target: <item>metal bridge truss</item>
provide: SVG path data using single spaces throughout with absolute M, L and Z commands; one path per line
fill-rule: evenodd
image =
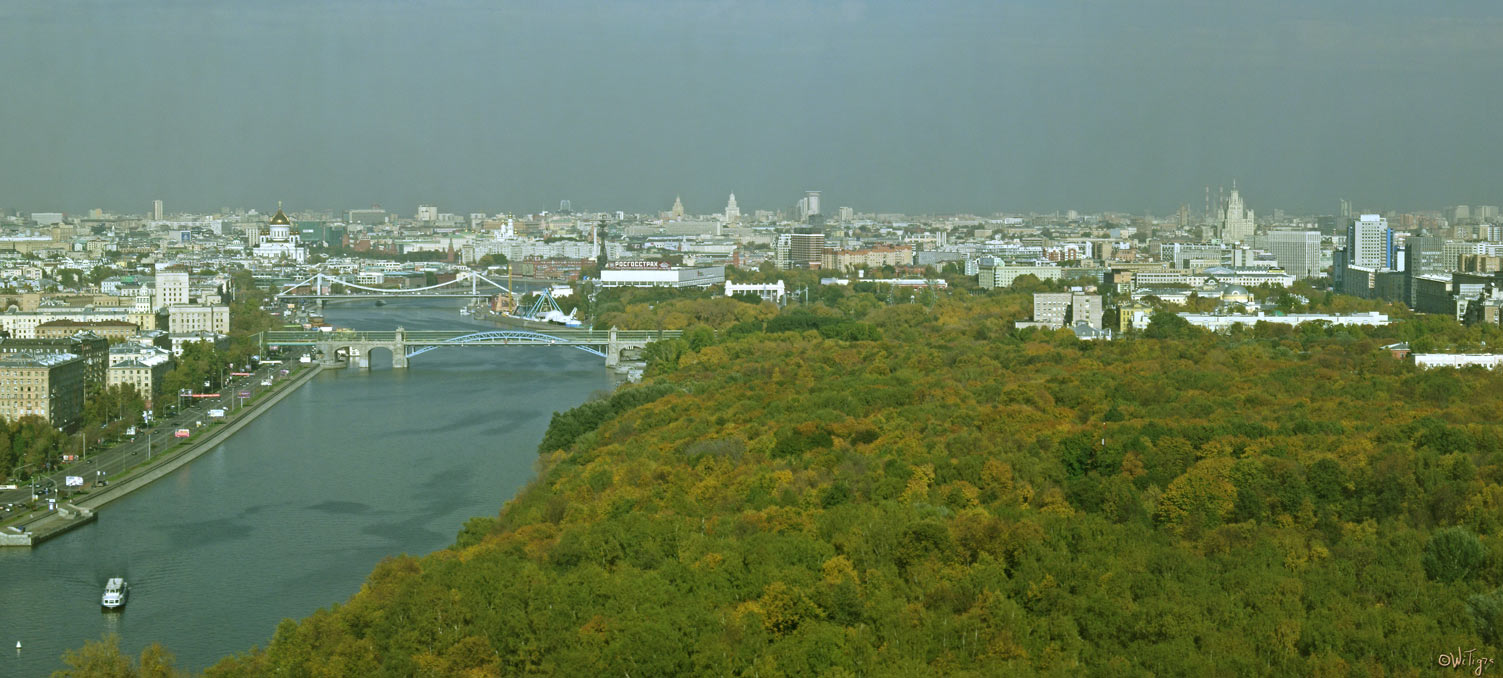
M 535 332 L 515 330 L 487 331 L 463 335 L 420 346 L 408 352 L 405 357 L 412 358 L 427 352 L 448 346 L 500 345 L 513 344 L 530 344 L 571 346 L 577 349 L 603 358 L 607 355 L 597 347 L 572 340 Z M 413 340 L 409 339 L 408 344 L 413 345 Z
M 644 347 L 651 342 L 681 337 L 682 330 L 597 330 L 560 328 L 555 330 L 537 331 L 510 329 L 483 331 L 440 331 L 424 330 L 366 331 L 346 330 L 322 331 L 272 330 L 261 333 L 260 344 L 274 346 L 318 346 L 327 353 L 342 347 L 357 347 L 362 351 L 382 346 L 407 359 L 445 346 L 493 346 L 512 345 L 567 346 L 606 358 L 608 364 L 613 364 L 621 348 Z
M 301 299 L 327 299 L 393 297 L 488 297 L 500 293 L 511 294 L 511 289 L 474 271 L 462 271 L 454 280 L 423 287 L 400 289 L 370 287 L 320 272 L 305 280 L 285 285 L 276 298 Z M 331 289 L 337 284 L 351 290 L 360 290 L 366 293 L 323 294 L 323 289 Z M 299 294 L 294 291 L 308 286 L 312 294 Z M 463 284 L 468 281 L 469 292 L 465 292 Z

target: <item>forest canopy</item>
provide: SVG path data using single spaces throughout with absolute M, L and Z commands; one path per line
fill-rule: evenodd
M 495 517 L 471 520 L 451 550 L 384 561 L 349 602 L 279 627 L 269 645 L 220 662 L 209 676 L 334 675 L 1074 675 L 1083 669 L 1115 675 L 1408 675 L 1434 668 L 1439 653 L 1503 642 L 1503 431 L 1503 380 L 1478 369 L 1423 371 L 1381 349 L 1413 328 L 1262 327 L 1220 335 L 1176 324 L 1127 340 L 1082 343 L 1067 331 L 1012 330 L 1029 308 L 1026 295 L 1003 292 L 900 301 L 849 291 L 806 307 L 782 309 L 731 299 L 656 300 L 651 310 L 706 328 L 652 349 L 646 381 L 556 416 L 540 449 L 541 477 Z M 1433 342 L 1464 343 L 1474 331 L 1451 323 L 1424 327 Z M 650 314 L 626 303 L 622 318 Z

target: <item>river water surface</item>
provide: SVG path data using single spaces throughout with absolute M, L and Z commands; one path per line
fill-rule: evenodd
M 179 667 L 199 671 L 224 655 L 265 644 L 282 618 L 299 618 L 350 597 L 381 558 L 402 553 L 423 554 L 448 546 L 468 517 L 493 514 L 534 476 L 535 450 L 553 412 L 569 409 L 613 385 L 601 358 L 567 347 L 459 347 L 435 350 L 413 359 L 409 370 L 391 370 L 380 352 L 372 371 L 329 369 L 215 449 L 171 475 L 101 509 L 98 521 L 30 549 L 0 549 L 0 676 L 45 676 L 61 666 L 60 654 L 111 631 L 120 634 L 123 649 L 134 654 L 152 642 L 162 642 L 177 655 Z M 369 330 L 486 328 L 458 313 L 460 301 L 396 301 L 384 306 L 330 304 L 325 315 L 336 326 Z M 105 579 L 126 576 L 132 588 L 124 612 L 101 614 L 99 600 Z

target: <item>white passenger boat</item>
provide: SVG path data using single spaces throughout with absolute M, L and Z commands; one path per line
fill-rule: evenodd
M 117 577 L 109 579 L 106 585 L 101 601 L 102 607 L 108 610 L 115 610 L 123 607 L 126 603 L 128 592 L 128 586 L 125 580 Z

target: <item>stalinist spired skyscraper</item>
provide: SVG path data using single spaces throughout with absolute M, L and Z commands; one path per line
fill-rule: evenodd
M 1223 242 L 1251 242 L 1255 231 L 1254 211 L 1246 208 L 1234 182 L 1231 192 L 1223 208 L 1220 221 L 1220 237 Z
M 741 213 L 737 204 L 734 193 L 731 193 L 727 204 L 724 211 L 724 220 L 728 223 L 737 223 L 740 221 Z

